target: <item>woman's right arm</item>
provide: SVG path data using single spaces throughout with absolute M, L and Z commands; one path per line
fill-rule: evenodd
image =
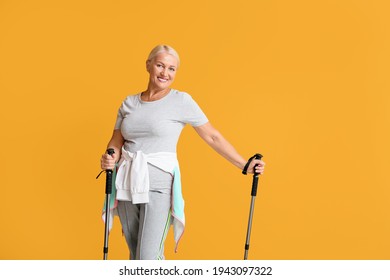
M 121 133 L 120 129 L 116 129 L 113 133 L 112 137 L 107 146 L 107 149 L 111 148 L 114 149 L 115 153 L 111 156 L 106 153 L 102 155 L 101 160 L 101 168 L 104 170 L 110 169 L 114 169 L 115 165 L 116 162 L 119 161 L 121 154 L 121 149 L 124 143 L 124 139 Z

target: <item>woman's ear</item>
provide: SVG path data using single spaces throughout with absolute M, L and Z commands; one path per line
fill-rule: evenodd
M 151 73 L 150 72 L 150 63 L 151 65 L 150 60 L 147 60 L 146 63 L 146 68 L 147 72 Z

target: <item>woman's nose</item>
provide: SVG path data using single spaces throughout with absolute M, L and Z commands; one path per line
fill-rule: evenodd
M 167 75 L 167 69 L 165 68 L 163 68 L 161 72 L 161 73 L 165 78 Z

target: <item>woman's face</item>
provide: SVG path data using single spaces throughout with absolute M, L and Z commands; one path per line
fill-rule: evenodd
M 176 73 L 178 65 L 178 61 L 174 56 L 167 53 L 162 52 L 157 54 L 151 61 L 147 62 L 147 70 L 150 74 L 149 81 L 150 85 L 154 88 L 161 90 L 168 89 L 174 80 Z

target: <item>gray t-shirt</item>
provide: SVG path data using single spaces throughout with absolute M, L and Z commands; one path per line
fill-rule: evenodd
M 131 95 L 126 98 L 119 109 L 115 127 L 115 129 L 120 129 L 125 141 L 124 148 L 130 152 L 142 151 L 143 153 L 168 152 L 176 153 L 176 148 L 179 137 L 182 130 L 187 123 L 194 127 L 200 126 L 208 122 L 207 118 L 196 102 L 192 98 L 189 94 L 172 89 L 166 96 L 156 101 L 147 102 L 141 100 L 141 94 Z
M 172 89 L 166 96 L 156 101 L 147 102 L 141 100 L 141 94 L 131 95 L 126 98 L 119 109 L 115 127 L 115 129 L 120 129 L 125 140 L 124 147 L 127 151 L 131 152 L 142 151 L 143 153 L 168 152 L 172 152 L 176 153 L 176 148 L 179 136 L 184 126 L 188 123 L 194 127 L 202 125 L 209 121 L 198 105 L 189 94 Z M 158 168 L 148 164 L 150 180 L 150 190 L 156 191 L 169 194 L 172 182 L 172 176 Z

